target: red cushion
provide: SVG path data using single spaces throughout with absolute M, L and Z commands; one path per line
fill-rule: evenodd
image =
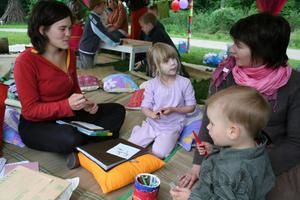
M 4 120 L 5 106 L 4 102 L 7 97 L 7 93 L 8 87 L 5 85 L 1 83 L 0 84 L 0 158 L 2 155 L 2 150 L 3 134 L 3 124 Z
M 140 89 L 138 90 L 137 90 L 132 94 L 128 103 L 126 107 L 128 109 L 140 109 L 141 107 L 142 101 L 144 97 L 144 89 Z

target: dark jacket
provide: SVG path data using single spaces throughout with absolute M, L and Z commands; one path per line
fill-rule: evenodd
M 211 154 L 208 158 L 203 161 L 200 175 L 198 185 L 193 189 L 189 199 L 192 200 L 216 200 L 220 199 L 233 200 L 263 200 L 268 192 L 269 192 L 274 185 L 275 179 L 266 148 L 267 139 L 264 136 L 263 143 L 254 148 L 241 149 L 223 148 L 219 150 L 219 152 Z
M 93 55 L 97 52 L 100 47 L 100 41 L 102 41 L 112 46 L 117 46 L 120 42 L 119 40 L 109 33 L 102 23 L 99 15 L 94 12 L 91 12 L 85 24 L 84 31 L 80 41 L 79 50 L 81 53 Z
M 290 78 L 287 84 L 279 89 L 277 95 L 277 100 L 269 102 L 272 108 L 272 111 L 268 125 L 262 130 L 271 141 L 271 143 L 268 147 L 268 150 L 273 170 L 276 176 L 294 167 L 300 163 L 300 73 L 293 70 Z M 230 73 L 217 89 L 213 86 L 210 87 L 209 95 L 215 94 L 216 90 L 220 90 L 236 84 L 233 77 L 232 73 Z M 199 136 L 205 141 L 211 142 L 211 139 L 207 132 L 206 126 L 209 122 L 205 111 Z M 195 152 L 193 164 L 200 164 L 203 158 L 197 153 Z

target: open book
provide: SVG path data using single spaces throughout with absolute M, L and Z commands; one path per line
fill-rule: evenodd
M 83 146 L 77 147 L 77 150 L 84 154 L 87 157 L 93 161 L 106 171 L 122 163 L 146 153 L 146 149 L 123 139 L 111 139 L 113 140 L 102 141 L 104 142 L 91 143 Z
M 111 136 L 113 135 L 111 131 L 107 130 L 104 129 L 104 128 L 97 125 L 85 122 L 79 121 L 72 121 L 68 122 L 61 120 L 57 120 L 56 123 L 61 124 L 65 124 L 73 126 L 77 128 L 78 130 L 79 131 L 87 135 L 92 136 Z

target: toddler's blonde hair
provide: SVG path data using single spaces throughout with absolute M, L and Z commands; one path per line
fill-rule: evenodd
M 245 86 L 231 86 L 231 87 L 221 90 L 209 98 L 206 103 L 207 107 L 220 106 L 217 108 L 220 108 L 222 113 L 227 117 L 229 121 L 242 125 L 250 135 L 251 137 L 255 138 L 260 131 L 265 127 L 268 121 L 270 112 L 270 108 L 269 104 L 266 100 L 258 91 L 253 88 Z

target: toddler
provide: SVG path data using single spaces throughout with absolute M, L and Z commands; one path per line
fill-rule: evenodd
M 176 187 L 170 190 L 172 197 L 177 200 L 194 199 L 247 199 L 251 200 L 264 199 L 266 195 L 274 185 L 275 179 L 266 149 L 267 138 L 263 135 L 259 134 L 266 124 L 268 120 L 269 112 L 269 104 L 259 92 L 252 88 L 244 86 L 234 86 L 221 90 L 207 100 L 207 113 L 209 120 L 207 128 L 216 148 L 206 142 L 196 145 L 200 155 L 208 154 L 208 157 L 203 161 L 198 185 L 191 191 L 188 188 Z
M 158 157 L 163 158 L 167 156 L 173 149 L 183 128 L 186 113 L 192 112 L 195 108 L 196 102 L 193 88 L 190 80 L 177 74 L 180 69 L 180 64 L 176 50 L 172 46 L 162 43 L 155 43 L 150 49 L 147 54 L 149 66 L 151 66 L 156 73 L 155 78 L 147 82 L 144 94 L 144 98 L 141 107 L 142 107 L 142 111 L 147 117 L 141 126 L 137 126 L 133 128 L 129 141 L 141 146 L 146 147 L 153 141 L 152 152 Z

